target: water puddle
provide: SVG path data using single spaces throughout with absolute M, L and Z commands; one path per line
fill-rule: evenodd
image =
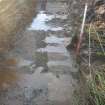
M 31 75 L 27 74 L 28 75 L 24 75 L 22 76 L 21 74 L 22 79 L 19 84 L 21 84 L 19 85 L 25 87 L 25 91 L 26 97 L 30 98 L 30 96 L 31 98 L 33 94 L 37 94 L 35 93 L 40 90 L 40 92 L 42 92 L 46 90 L 45 96 L 45 98 L 47 94 L 49 95 L 49 99 L 53 99 L 55 96 L 57 99 L 56 95 L 58 94 L 55 94 L 56 90 L 57 89 L 59 93 L 60 94 L 64 95 L 60 97 L 60 95 L 57 96 L 61 99 L 62 97 L 66 97 L 67 95 L 70 96 L 70 95 L 65 92 L 70 92 L 70 90 L 69 90 L 72 86 L 71 81 L 70 83 L 71 78 L 70 75 L 63 75 L 59 74 L 59 76 L 51 72 L 45 73 L 41 73 L 43 69 L 43 67 L 38 67 L 40 68 L 37 68 L 36 72 Z M 39 95 L 40 97 L 40 93 L 38 93 L 37 97 L 37 99 Z M 35 95 L 34 98 L 35 100 Z M 60 85 L 57 85 L 58 84 Z
M 8 60 L 1 61 L 0 64 L 0 89 L 4 89 L 4 90 L 8 88 L 14 83 L 17 81 L 18 77 L 15 66 L 16 66 L 16 60 L 14 59 L 6 59 Z
M 40 48 L 36 51 L 38 52 L 42 52 L 53 53 L 61 53 L 62 54 L 63 52 L 64 55 L 67 54 L 67 51 L 64 47 L 60 46 L 51 46 L 49 45 L 44 48 Z
M 72 68 L 72 64 L 69 62 L 67 61 L 69 60 L 64 60 L 66 61 L 50 61 L 46 64 L 50 67 L 53 66 L 66 66 L 70 67 L 71 66 Z
M 12 58 L 10 59 L 8 59 L 0 61 L 0 66 L 3 67 L 12 67 L 16 66 L 17 62 L 16 59 Z
M 70 105 L 70 100 L 71 102 L 70 98 L 71 99 L 70 93 L 71 95 L 73 90 L 73 85 L 71 81 L 72 81 L 72 77 L 69 75 L 63 75 L 61 76 L 60 74 L 60 78 L 54 78 L 51 83 L 48 84 L 49 88 L 49 97 L 48 97 L 51 101 L 55 102 L 53 101 L 56 101 L 61 104 L 55 104 L 58 105 Z
M 46 37 L 44 41 L 49 44 L 55 44 L 53 43 L 58 44 L 62 44 L 63 43 L 65 39 L 63 38 L 59 38 L 55 36 L 48 36 L 50 37 Z
M 22 67 L 29 66 L 33 63 L 32 61 L 21 59 L 19 59 L 18 64 L 17 63 L 18 67 Z
M 35 19 L 34 18 L 33 22 L 30 27 L 29 30 L 40 30 L 49 31 L 47 30 L 55 31 L 59 31 L 64 29 L 61 27 L 53 27 L 46 24 L 46 22 L 50 21 L 51 20 L 56 17 L 56 16 L 52 15 L 49 15 L 47 14 L 43 11 L 39 12 L 39 13 Z M 61 17 L 59 16 L 57 16 L 57 17 Z M 62 18 L 64 18 L 63 16 Z
M 17 102 L 23 102 L 24 100 L 26 101 L 26 105 L 48 105 L 43 102 L 44 98 L 46 99 L 45 101 L 47 102 L 51 100 L 51 104 L 47 104 L 50 105 L 55 104 L 55 102 L 58 101 L 62 103 L 57 105 L 64 105 L 66 104 L 62 102 L 70 101 L 71 92 L 72 88 L 72 77 L 70 74 L 69 76 L 70 72 L 72 66 L 70 60 L 69 54 L 65 47 L 70 41 L 70 39 L 65 36 L 63 36 L 65 31 L 63 27 L 64 25 L 59 24 L 55 24 L 60 22 L 62 23 L 67 19 L 67 15 L 63 14 L 65 13 L 61 10 L 62 14 L 58 13 L 59 12 L 55 12 L 54 16 L 53 13 L 49 12 L 48 11 L 50 8 L 46 10 L 47 12 L 41 10 L 33 20 L 32 24 L 30 26 L 23 34 L 24 34 L 24 38 L 18 43 L 16 47 L 9 56 L 16 58 L 16 60 L 14 59 L 8 60 L 1 62 L 0 63 L 0 90 L 1 88 L 6 89 L 8 89 L 7 94 L 6 92 L 8 102 L 7 100 L 6 104 L 14 105 L 15 104 L 23 105 L 23 103 L 21 104 Z M 46 4 L 44 3 L 43 5 L 41 9 L 45 10 L 45 8 Z M 21 0 L 20 3 L 21 4 L 25 3 L 23 1 L 25 0 Z M 58 11 L 59 8 L 52 8 L 55 9 Z M 63 5 L 60 3 L 61 9 Z M 30 17 L 32 16 L 30 15 L 26 15 Z M 9 104 L 8 101 L 12 101 Z M 16 84 L 14 87 L 13 83 Z M 53 6 L 57 5 L 55 3 Z M 5 96 L 4 98 L 3 102 L 5 100 Z M 47 1 L 45 0 L 40 0 L 43 1 Z M 35 101 L 34 103 L 32 102 Z
M 68 16 L 66 15 L 55 15 L 55 19 L 56 18 L 63 20 L 66 20 Z
M 50 44 L 57 44 L 62 45 L 62 44 L 66 46 L 70 43 L 71 38 L 67 38 L 67 37 L 60 38 L 56 36 L 48 36 L 50 37 L 46 37 L 44 41 L 45 43 Z
M 23 73 L 23 77 L 21 74 L 22 79 L 20 83 L 22 83 L 19 85 L 23 84 L 21 85 L 28 88 L 40 89 L 43 89 L 48 88 L 48 82 L 50 82 L 52 78 L 56 78 L 55 77 L 52 73 L 40 73 L 43 71 L 43 67 L 38 67 L 34 73 L 32 75 L 26 74 L 24 75 Z
M 15 81 L 16 83 L 17 77 L 17 75 L 15 70 L 13 70 L 6 68 L 2 68 L 2 71 L 0 67 L 0 89 L 6 89 L 10 87 Z

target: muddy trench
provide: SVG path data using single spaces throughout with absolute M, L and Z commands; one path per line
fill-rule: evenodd
M 16 37 L 17 39 L 15 43 L 15 45 L 8 53 L 6 52 L 4 56 L 5 56 L 5 60 L 1 60 L 0 73 L 0 105 L 72 105 L 72 96 L 74 91 L 77 84 L 77 78 L 78 70 L 75 66 L 75 61 L 71 53 L 67 51 L 66 47 L 70 42 L 72 38 L 72 36 L 70 37 L 66 31 L 68 29 L 66 29 L 68 24 L 67 22 L 68 18 L 67 7 L 67 2 L 64 0 L 55 1 L 47 0 L 40 0 L 42 1 L 38 1 L 37 11 L 37 15 L 32 15 L 34 16 L 32 22 L 30 21 L 27 22 L 31 24 L 27 27 L 25 27 L 25 30 L 20 33 L 18 33 Z

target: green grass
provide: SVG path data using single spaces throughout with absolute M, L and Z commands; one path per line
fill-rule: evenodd
M 88 82 L 89 89 L 90 91 L 89 96 L 89 100 L 93 103 L 95 104 L 93 105 L 105 105 L 105 72 L 99 71 L 101 72 L 96 72 L 93 76 L 92 80 Z
M 92 74 L 92 78 L 88 80 L 85 86 L 84 84 L 84 89 L 86 90 L 83 90 L 80 86 L 80 90 L 76 90 L 75 94 L 74 92 L 73 101 L 73 105 L 105 105 L 105 72 L 103 71 L 96 71 L 94 72 L 96 73 Z M 85 94 L 82 94 L 85 92 L 81 93 L 80 91 L 87 91 L 86 94 L 86 98 L 85 96 L 84 98 Z

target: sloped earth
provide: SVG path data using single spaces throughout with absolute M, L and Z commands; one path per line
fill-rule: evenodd
M 71 37 L 66 37 L 65 24 L 67 27 L 66 19 L 67 21 L 67 4 L 64 2 L 47 2 L 46 7 L 46 11 L 44 11 L 40 10 L 37 15 L 38 16 L 34 18 L 32 23 L 22 34 L 23 37 L 16 43 L 16 47 L 8 54 L 8 60 L 2 63 L 7 66 L 0 67 L 0 80 L 1 78 L 0 84 L 1 88 L 0 93 L 0 105 L 72 105 L 72 98 L 73 92 L 77 83 L 77 68 L 75 68 L 75 63 L 71 54 L 67 51 L 66 46 L 70 43 Z

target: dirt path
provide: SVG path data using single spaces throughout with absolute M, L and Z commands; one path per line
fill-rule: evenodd
M 46 11 L 44 11 L 40 10 L 36 17 L 33 19 L 33 23 L 28 27 L 22 35 L 25 36 L 19 41 L 18 42 L 16 48 L 10 52 L 9 57 L 11 59 L 16 59 L 11 61 L 14 62 L 14 67 L 13 65 L 9 64 L 9 66 L 5 71 L 8 75 L 4 78 L 9 79 L 1 83 L 2 85 L 3 91 L 1 88 L 0 101 L 0 105 L 71 105 L 72 100 L 72 96 L 75 86 L 77 82 L 77 69 L 73 66 L 75 66 L 75 62 L 74 62 L 72 57 L 66 49 L 65 46 L 67 45 L 71 38 L 65 36 L 65 28 L 67 17 L 67 6 L 65 2 L 56 2 L 48 1 L 46 5 Z M 4 72 L 0 74 L 4 75 Z M 8 70 L 9 67 L 9 71 Z

